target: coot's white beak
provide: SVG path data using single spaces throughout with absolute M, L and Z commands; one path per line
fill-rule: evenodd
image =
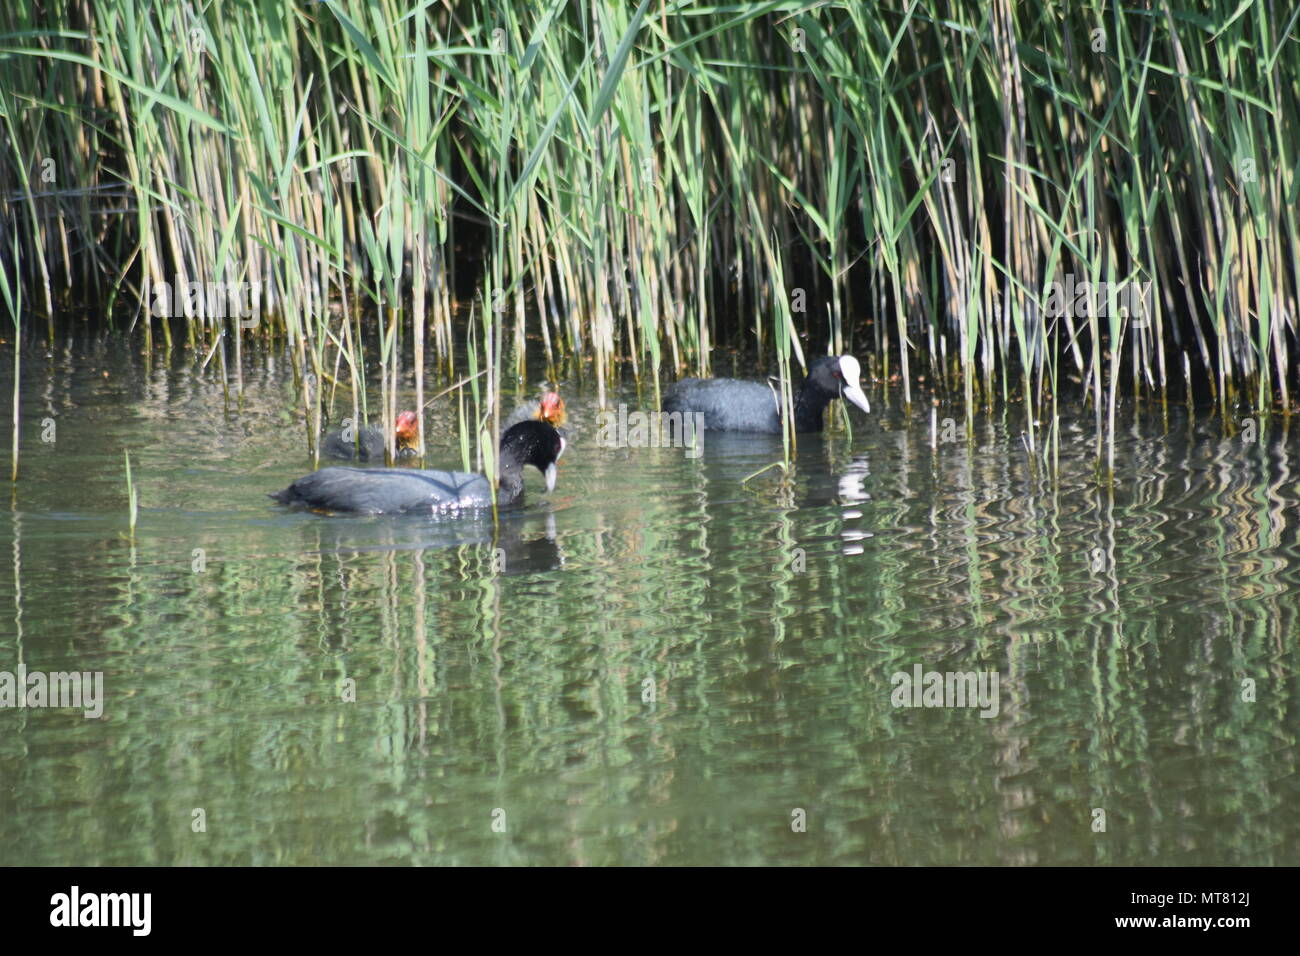
M 543 472 L 545 479 L 547 493 L 553 492 L 558 476 L 558 469 L 557 464 L 564 452 L 567 444 L 563 435 L 559 435 L 560 446 L 555 459 Z
M 845 355 L 840 360 L 840 369 L 844 383 L 842 395 L 865 413 L 870 413 L 870 407 L 869 402 L 859 383 L 860 377 L 860 365 L 854 357 Z

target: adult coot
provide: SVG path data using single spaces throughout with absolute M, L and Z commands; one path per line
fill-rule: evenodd
M 349 512 L 369 514 L 436 514 L 492 506 L 492 492 L 487 478 L 481 474 L 431 470 L 401 469 L 362 469 L 346 467 L 327 467 L 298 479 L 286 489 L 269 495 L 278 502 L 326 512 Z M 508 506 L 522 501 L 524 489 L 523 466 L 532 465 L 544 474 L 548 493 L 555 488 L 556 464 L 565 447 L 565 441 L 551 424 L 528 420 L 510 428 L 501 439 L 498 505 Z
M 322 454 L 336 459 L 370 461 L 383 461 L 386 442 L 382 429 L 376 426 L 365 426 L 357 434 L 352 426 L 328 432 L 322 439 Z M 400 412 L 395 421 L 396 453 L 399 458 L 415 456 L 418 437 L 418 419 L 414 411 Z
M 508 416 L 502 424 L 503 433 L 514 425 L 524 421 L 535 420 L 546 422 L 558 428 L 566 422 L 566 414 L 563 400 L 556 392 L 547 391 L 537 400 L 524 403 Z
M 766 383 L 729 379 L 701 379 L 689 378 L 673 384 L 664 395 L 663 408 L 666 412 L 703 413 L 704 429 L 709 430 L 779 433 L 781 429 L 777 388 Z M 866 413 L 870 411 L 869 403 L 859 384 L 860 368 L 858 361 L 850 355 L 822 357 L 811 363 L 807 377 L 794 397 L 794 424 L 797 432 L 814 432 L 823 429 L 823 410 L 833 400 L 844 397 Z

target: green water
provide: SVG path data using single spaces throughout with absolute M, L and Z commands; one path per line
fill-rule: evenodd
M 597 448 L 595 396 L 562 382 L 575 427 L 553 495 L 530 473 L 528 507 L 503 521 L 327 517 L 283 511 L 264 497 L 307 469 L 287 360 L 262 356 L 246 363 L 243 408 L 227 404 L 219 378 L 176 359 L 147 369 L 116 339 L 80 337 L 24 356 L 22 483 L 0 519 L 0 671 L 102 671 L 106 698 L 101 720 L 66 709 L 0 709 L 0 864 L 1300 864 L 1300 777 L 1296 750 L 1299 437 L 1275 419 L 1252 442 L 1184 409 L 1124 411 L 1113 492 L 1094 478 L 1090 420 L 1066 420 L 1055 481 L 1030 468 L 1020 408 L 977 419 L 973 439 L 931 445 L 931 414 L 875 387 L 871 419 L 854 414 L 854 433 L 803 439 L 791 481 L 772 471 L 741 481 L 781 454 L 778 441 L 710 436 L 698 461 L 678 450 Z M 999 674 L 999 710 L 894 707 L 892 674 L 923 670 Z M 433 463 L 459 465 L 454 413 L 443 399 L 426 419 Z M 128 540 L 123 450 L 130 450 L 141 503 L 136 538 Z M 11 392 L 12 345 L 0 352 L 0 395 Z M 651 405 L 629 387 L 617 398 L 635 409 Z M 45 418 L 57 423 L 54 442 L 40 440 Z

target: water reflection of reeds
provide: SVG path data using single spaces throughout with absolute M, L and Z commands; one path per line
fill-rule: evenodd
M 696 462 L 671 449 L 603 449 L 581 440 L 566 454 L 558 492 L 501 521 L 407 522 L 283 513 L 261 496 L 305 467 L 295 435 L 277 427 L 277 370 L 246 369 L 247 407 L 229 417 L 217 386 L 154 368 L 142 393 L 128 393 L 70 355 L 27 384 L 29 416 L 57 415 L 60 443 L 40 453 L 0 534 L 14 572 L 0 577 L 0 667 L 104 669 L 109 698 L 103 722 L 30 709 L 0 713 L 0 845 L 18 862 L 755 863 L 1296 863 L 1298 853 L 1295 726 L 1297 579 L 1295 436 L 1279 425 L 1251 445 L 1221 434 L 1215 420 L 1123 409 L 1113 484 L 1098 480 L 1088 427 L 1065 422 L 1056 472 L 1035 468 L 1012 417 L 979 417 L 971 440 L 931 446 L 928 419 L 888 410 L 866 429 L 801 442 L 794 473 L 742 482 L 778 444 L 718 443 Z M 1002 681 L 999 715 L 892 707 L 889 675 L 918 663 L 938 671 L 997 671 Z M 125 539 L 117 450 L 130 445 L 142 506 L 134 543 Z M 432 426 L 446 456 L 455 458 L 452 409 Z M 188 829 L 193 807 L 209 813 L 206 839 Z M 808 811 L 808 833 L 790 832 L 792 809 Z M 1107 833 L 1090 831 L 1093 808 L 1106 809 Z M 494 808 L 507 811 L 506 834 L 489 829 Z M 207 570 L 192 571 L 193 549 L 205 550 Z

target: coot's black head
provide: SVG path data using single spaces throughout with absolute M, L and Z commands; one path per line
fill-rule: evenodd
M 850 401 L 865 413 L 870 413 L 869 402 L 860 385 L 860 367 L 858 361 L 850 355 L 824 357 L 816 360 L 809 367 L 808 382 L 829 399 L 842 397 Z
M 557 472 L 556 464 L 565 449 L 565 441 L 556 428 L 549 423 L 537 420 L 529 420 L 514 425 L 505 432 L 501 440 L 501 454 L 503 467 L 513 463 L 517 468 L 527 464 L 537 468 L 545 476 L 547 492 L 553 491 L 556 482 Z

